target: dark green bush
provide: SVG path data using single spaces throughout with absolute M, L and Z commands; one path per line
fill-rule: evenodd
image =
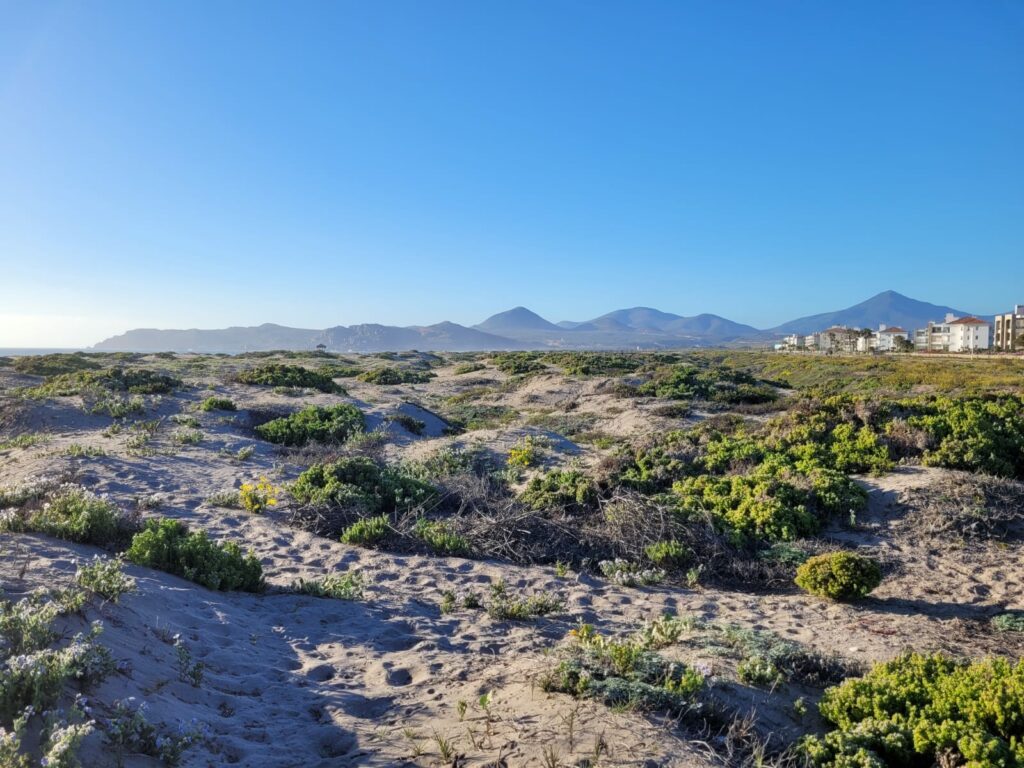
M 134 536 L 126 555 L 129 560 L 138 565 L 154 568 L 178 575 L 212 589 L 258 592 L 263 590 L 262 566 L 252 553 L 244 555 L 236 542 L 220 544 L 209 539 L 204 531 L 190 532 L 182 522 L 170 519 L 149 520 L 144 530 Z
M 378 385 L 386 385 L 413 384 L 426 383 L 437 375 L 428 371 L 421 371 L 405 368 L 383 367 L 367 371 L 357 376 L 360 381 Z
M 26 356 L 14 358 L 13 368 L 20 373 L 50 377 L 78 371 L 97 370 L 101 367 L 99 363 L 80 354 L 52 353 L 54 354 Z
M 546 370 L 546 366 L 541 362 L 539 353 L 525 352 L 500 353 L 492 356 L 491 361 L 499 371 L 509 375 L 523 375 Z
M 551 509 L 583 508 L 597 501 L 597 489 L 593 479 L 576 470 L 554 470 L 543 475 L 532 478 L 520 496 L 521 500 L 532 508 L 540 510 Z
M 955 661 L 940 655 L 909 653 L 875 666 L 866 676 L 848 680 L 826 691 L 819 706 L 821 714 L 835 729 L 821 737 L 809 736 L 802 743 L 802 751 L 814 766 L 833 768 L 884 768 L 888 766 L 958 765 L 967 768 L 1014 767 L 1024 765 L 1024 662 L 996 658 L 973 662 Z
M 722 404 L 749 404 L 768 403 L 778 399 L 774 387 L 742 372 L 719 368 L 705 368 L 689 364 L 661 368 L 652 379 L 639 386 L 637 394 L 675 400 L 705 400 Z
M 413 534 L 427 544 L 434 553 L 447 556 L 459 556 L 467 554 L 470 550 L 470 546 L 467 540 L 452 529 L 449 523 L 442 521 L 432 521 L 422 517 L 416 520 Z
M 662 568 L 677 570 L 685 567 L 693 560 L 694 554 L 689 548 L 675 540 L 664 540 L 645 547 L 645 555 L 653 564 Z
M 230 398 L 218 397 L 213 396 L 207 398 L 200 403 L 199 409 L 205 412 L 217 410 L 226 411 L 237 411 L 237 406 Z
M 125 392 L 133 394 L 169 394 L 182 385 L 181 381 L 173 376 L 142 368 L 129 369 L 119 368 L 111 368 L 102 370 L 79 370 L 74 372 L 60 374 L 48 379 L 45 383 L 31 390 L 30 394 L 42 397 L 66 396 L 102 392 Z
M 271 363 L 259 366 L 240 372 L 236 377 L 239 382 L 256 385 L 291 388 L 311 388 L 326 393 L 342 393 L 342 389 L 334 383 L 331 377 L 323 373 L 295 365 Z
M 799 587 L 812 594 L 836 600 L 854 600 L 865 596 L 872 591 L 881 583 L 882 577 L 881 569 L 874 559 L 851 552 L 844 551 L 819 555 L 810 558 L 798 567 L 795 582 Z
M 389 467 L 383 468 L 368 457 L 356 456 L 342 458 L 332 463 L 315 464 L 301 474 L 290 489 L 292 495 L 302 504 L 326 504 L 351 507 L 365 515 L 389 514 L 396 511 L 407 511 L 430 501 L 437 493 L 434 486 Z
M 388 515 L 379 515 L 372 517 L 360 519 L 353 523 L 344 530 L 340 538 L 343 543 L 359 546 L 372 547 L 379 544 L 387 538 L 391 530 Z
M 311 406 L 285 417 L 275 419 L 257 427 L 256 431 L 259 436 L 270 442 L 290 446 L 302 446 L 309 442 L 343 442 L 365 429 L 365 418 L 361 411 L 351 404 L 344 403 L 332 406 Z

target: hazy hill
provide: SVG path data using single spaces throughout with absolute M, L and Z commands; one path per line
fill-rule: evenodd
M 521 306 L 493 315 L 472 328 L 449 322 L 425 326 L 400 327 L 369 323 L 318 330 L 291 328 L 273 324 L 212 330 L 174 330 L 136 329 L 97 343 L 96 350 L 234 352 L 280 349 L 311 349 L 321 343 L 333 351 L 372 352 L 414 349 L 464 351 L 550 348 L 559 349 L 664 349 L 722 345 L 766 343 L 790 333 L 806 334 L 836 325 L 876 328 L 882 323 L 911 330 L 924 327 L 929 320 L 941 320 L 949 312 L 962 316 L 971 313 L 910 298 L 891 290 L 845 309 L 799 318 L 765 331 L 709 313 L 686 317 L 648 307 L 636 307 L 612 311 L 591 320 L 554 323 Z
M 316 343 L 324 343 L 330 350 L 359 352 L 382 351 L 399 351 L 411 349 L 422 349 L 456 351 L 511 349 L 519 345 L 508 339 L 449 322 L 443 322 L 429 326 L 398 327 L 375 324 L 360 324 L 347 327 L 341 326 L 327 329 L 317 336 Z
M 257 326 L 228 328 L 212 330 L 192 329 L 181 330 L 135 329 L 99 342 L 94 348 L 101 351 L 156 352 L 163 351 L 225 352 L 257 351 L 279 349 L 312 349 L 316 343 L 313 339 L 321 332 L 316 330 L 293 328 L 268 323 Z
M 948 312 L 960 316 L 975 314 L 945 306 L 937 305 L 910 298 L 894 291 L 888 290 L 846 309 L 798 318 L 771 329 L 773 333 L 782 335 L 791 333 L 808 334 L 837 325 L 861 328 L 877 328 L 880 323 L 901 327 L 908 331 L 925 327 L 929 320 L 941 321 Z

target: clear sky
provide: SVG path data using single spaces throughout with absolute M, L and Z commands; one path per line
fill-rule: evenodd
M 392 324 L 471 323 L 520 303 L 554 320 L 586 319 L 623 306 L 646 305 L 686 315 L 709 311 L 763 328 L 811 312 L 840 309 L 889 287 L 920 299 L 986 313 L 1024 301 L 1024 2 L 897 2 L 486 1 L 263 2 L 248 0 L 69 2 L 0 0 L 0 346 L 86 345 L 131 327 L 218 327 L 272 322 L 313 328 L 372 321 Z

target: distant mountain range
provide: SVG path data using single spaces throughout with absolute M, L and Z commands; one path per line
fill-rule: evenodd
M 929 320 L 941 320 L 948 312 L 961 316 L 971 313 L 916 300 L 890 290 L 842 310 L 795 319 L 770 329 L 761 330 L 711 314 L 683 316 L 645 307 L 616 310 L 591 320 L 551 322 L 522 306 L 493 315 L 472 328 L 449 322 L 426 326 L 401 327 L 373 324 L 338 326 L 321 330 L 292 328 L 273 324 L 212 330 L 177 330 L 135 329 L 97 343 L 94 350 L 151 352 L 162 351 L 225 352 L 261 351 L 277 349 L 311 349 L 321 344 L 331 351 L 352 352 L 398 351 L 413 349 L 455 351 L 531 349 L 660 349 L 767 344 L 791 333 L 807 334 L 836 325 L 876 328 L 882 323 L 911 330 L 925 326 Z

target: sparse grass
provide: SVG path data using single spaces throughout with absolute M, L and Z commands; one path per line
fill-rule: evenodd
M 43 433 L 34 432 L 32 433 L 24 433 L 10 438 L 0 439 L 0 451 L 5 451 L 19 448 L 23 449 L 33 447 L 47 441 L 50 437 Z

